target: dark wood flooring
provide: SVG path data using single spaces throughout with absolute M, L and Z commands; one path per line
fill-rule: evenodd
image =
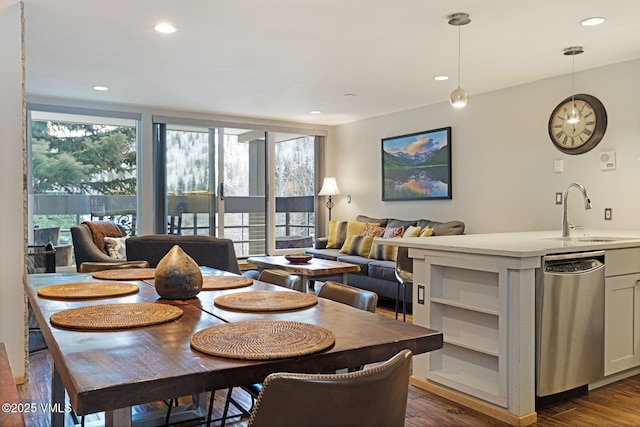
M 594 426 L 603 427 L 626 426 L 640 426 L 640 375 L 617 383 L 594 390 L 585 395 L 550 405 L 538 411 L 538 422 L 532 425 L 538 427 L 581 427 Z M 446 426 L 501 427 L 507 424 L 412 386 L 410 386 L 405 427 L 441 427 Z M 17 387 L 21 400 L 28 403 L 47 404 L 50 399 L 51 360 L 47 349 L 30 354 L 29 363 L 28 382 Z M 25 414 L 26 427 L 49 427 L 48 414 L 39 411 L 31 414 Z M 213 416 L 221 415 L 226 396 L 226 391 L 217 391 Z M 393 303 L 381 302 L 377 311 L 380 315 L 395 316 Z M 249 403 L 248 395 L 238 389 L 234 389 L 234 396 L 245 404 Z M 87 416 L 86 425 L 99 422 L 102 418 L 102 414 Z M 226 424 L 235 427 L 247 426 L 247 420 L 243 419 Z M 134 411 L 149 411 L 149 405 L 134 407 Z M 71 425 L 72 419 L 69 415 L 67 422 Z M 412 320 L 410 315 L 408 321 Z

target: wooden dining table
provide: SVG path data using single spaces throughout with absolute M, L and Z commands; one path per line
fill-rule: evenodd
M 30 274 L 25 279 L 25 289 L 51 354 L 54 370 L 52 377 L 52 402 L 65 409 L 65 389 L 73 409 L 79 416 L 105 411 L 105 426 L 132 426 L 132 406 L 188 395 L 200 396 L 198 416 L 203 416 L 204 396 L 208 391 L 261 382 L 268 375 L 275 372 L 300 372 L 311 373 L 326 372 L 383 361 L 406 348 L 417 354 L 442 348 L 443 338 L 440 332 L 361 310 L 319 297 L 317 304 L 301 309 L 264 312 L 246 312 L 219 308 L 214 301 L 219 296 L 237 292 L 263 291 L 294 292 L 284 288 L 255 280 L 250 286 L 235 289 L 202 291 L 194 298 L 182 300 L 164 300 L 156 293 L 152 280 L 130 280 L 126 282 L 138 285 L 139 291 L 131 295 L 97 299 L 65 300 L 39 297 L 37 290 L 50 285 L 97 281 L 91 274 L 72 273 Z M 266 360 L 248 360 L 207 355 L 190 346 L 190 338 L 198 331 L 211 326 L 258 319 L 266 319 L 301 322 L 325 328 L 335 334 L 335 343 L 329 348 L 307 355 Z M 54 326 L 49 322 L 52 315 L 63 310 L 99 304 L 134 303 L 140 302 L 167 304 L 183 309 L 183 315 L 176 320 L 156 325 L 129 329 L 94 331 L 70 329 Z M 51 411 L 52 426 L 63 426 L 65 421 L 64 411 Z M 233 275 L 226 272 L 202 267 L 203 275 Z

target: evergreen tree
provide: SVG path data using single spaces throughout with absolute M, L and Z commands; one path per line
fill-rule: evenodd
M 33 121 L 32 129 L 33 192 L 37 194 L 54 192 L 68 194 L 136 194 L 136 173 L 135 128 L 92 124 L 61 123 L 46 121 Z

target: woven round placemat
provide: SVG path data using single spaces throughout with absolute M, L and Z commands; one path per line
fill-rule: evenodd
M 136 280 L 153 279 L 155 276 L 155 268 L 126 268 L 122 269 L 103 270 L 92 273 L 92 277 L 99 279 L 114 280 Z
M 50 319 L 51 324 L 56 326 L 75 329 L 98 330 L 110 330 L 125 329 L 153 325 L 168 322 L 179 318 L 183 313 L 182 309 L 167 304 L 155 303 L 123 303 L 121 304 L 106 304 L 89 306 L 66 310 L 53 314 Z
M 317 304 L 318 299 L 316 295 L 298 292 L 262 291 L 250 291 L 246 292 L 240 292 L 222 295 L 214 299 L 214 305 L 226 309 L 254 312 L 255 311 L 278 311 L 291 310 L 308 307 Z
M 45 298 L 60 299 L 78 299 L 103 298 L 127 295 L 135 293 L 139 291 L 139 287 L 135 284 L 118 282 L 80 282 L 76 283 L 46 286 L 38 290 L 38 296 Z
M 203 276 L 203 283 L 202 290 L 219 290 L 240 288 L 250 286 L 253 284 L 253 279 L 241 276 Z
M 324 328 L 309 324 L 299 322 L 272 320 L 256 320 L 250 321 L 224 324 L 213 326 L 199 331 L 191 337 L 191 346 L 197 350 L 210 355 L 239 359 L 264 360 L 300 356 L 314 353 L 330 347 L 335 343 L 335 337 L 332 332 Z

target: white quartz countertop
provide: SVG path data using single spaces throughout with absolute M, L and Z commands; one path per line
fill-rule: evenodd
M 640 230 L 634 231 L 621 231 L 580 229 L 571 231 L 571 238 L 562 238 L 561 230 L 545 231 L 500 233 L 473 234 L 408 238 L 375 239 L 377 244 L 389 244 L 414 248 L 464 253 L 504 256 L 521 258 L 526 257 L 543 256 L 549 254 L 577 252 L 604 249 L 614 249 L 634 247 L 640 247 Z

